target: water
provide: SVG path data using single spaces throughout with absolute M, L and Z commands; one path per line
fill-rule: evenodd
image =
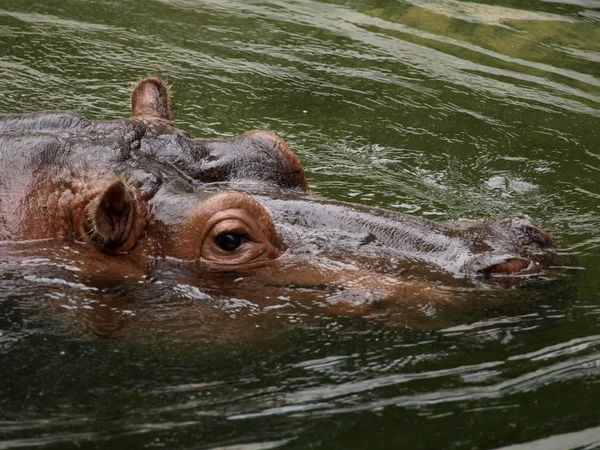
M 66 108 L 100 120 L 126 117 L 128 88 L 137 78 L 160 71 L 174 84 L 177 124 L 199 137 L 228 137 L 256 127 L 270 129 L 283 136 L 304 163 L 312 188 L 326 197 L 388 208 L 437 220 L 503 214 L 529 214 L 556 238 L 566 263 L 550 268 L 544 278 L 517 288 L 499 289 L 483 285 L 466 288 L 463 307 L 442 308 L 407 305 L 362 316 L 332 311 L 317 293 L 277 298 L 263 305 L 219 279 L 197 282 L 174 268 L 140 278 L 80 278 L 81 264 L 73 250 L 35 241 L 12 251 L 0 245 L 0 448 L 130 448 L 265 449 L 276 448 L 549 449 L 600 448 L 599 380 L 600 368 L 600 149 L 600 2 L 593 0 L 471 3 L 454 0 L 270 1 L 215 0 L 111 1 L 0 1 L 0 113 Z

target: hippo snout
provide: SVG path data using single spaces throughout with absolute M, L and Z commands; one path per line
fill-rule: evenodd
M 499 246 L 474 258 L 467 266 L 467 272 L 476 276 L 501 277 L 509 276 L 525 277 L 542 274 L 541 264 L 537 261 L 552 248 L 552 238 L 548 233 L 540 228 L 527 216 L 498 220 L 495 227 L 500 236 L 504 235 L 504 239 L 498 239 Z
M 545 231 L 536 226 L 530 218 L 526 216 L 511 219 L 510 224 L 512 230 L 516 234 L 520 244 L 526 247 L 538 247 L 542 249 L 550 248 L 552 245 L 552 237 Z

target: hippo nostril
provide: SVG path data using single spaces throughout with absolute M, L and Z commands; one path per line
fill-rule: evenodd
M 539 228 L 535 226 L 528 226 L 522 227 L 522 231 L 530 238 L 531 242 L 539 245 L 542 247 L 550 247 L 552 244 L 552 239 L 548 233 Z
M 530 220 L 526 218 L 517 218 L 519 219 L 514 219 L 512 223 L 518 235 L 519 239 L 523 245 L 530 245 L 534 244 L 544 248 L 552 246 L 552 239 L 547 232 L 532 224 Z

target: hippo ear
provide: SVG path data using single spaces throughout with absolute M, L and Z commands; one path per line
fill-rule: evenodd
M 131 105 L 133 117 L 159 118 L 171 121 L 172 119 L 170 89 L 160 76 L 143 79 L 138 82 L 134 88 L 131 95 Z
M 117 178 L 104 188 L 85 208 L 86 231 L 91 240 L 100 246 L 109 249 L 118 247 L 129 239 L 135 220 L 135 205 L 136 197 L 132 191 L 132 188 L 127 186 L 122 179 Z

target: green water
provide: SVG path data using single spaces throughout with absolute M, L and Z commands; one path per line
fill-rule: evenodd
M 128 116 L 128 88 L 140 77 L 161 71 L 174 87 L 177 125 L 200 137 L 227 137 L 260 127 L 277 132 L 290 144 L 304 164 L 312 188 L 325 197 L 383 207 L 436 220 L 504 214 L 528 214 L 555 237 L 566 263 L 548 269 L 545 277 L 515 289 L 473 286 L 463 308 L 420 310 L 417 321 L 381 314 L 368 317 L 326 314 L 308 304 L 267 308 L 214 287 L 183 282 L 176 274 L 116 284 L 101 280 L 93 285 L 77 283 L 77 268 L 70 254 L 16 258 L 0 245 L 0 449 L 28 448 L 353 449 L 499 449 L 600 449 L 600 267 L 600 2 L 595 0 L 466 2 L 454 0 L 274 1 L 213 0 L 113 1 L 48 1 L 0 0 L 0 113 L 66 108 L 102 120 Z M 408 305 L 405 317 L 416 316 Z

